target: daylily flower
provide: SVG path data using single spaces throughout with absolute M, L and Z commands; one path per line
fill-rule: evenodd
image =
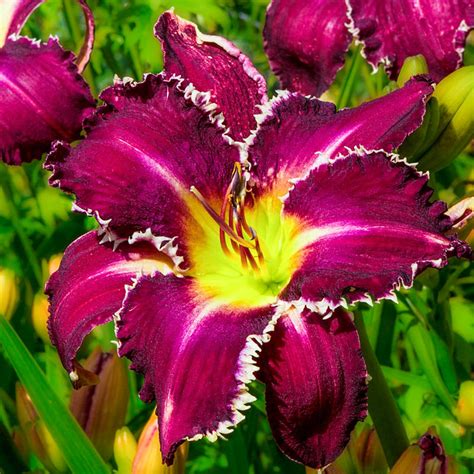
M 264 34 L 266 50 L 272 69 L 279 78 L 283 87 L 306 94 L 321 95 L 333 82 L 337 72 L 344 64 L 344 57 L 353 38 L 363 45 L 362 53 L 375 70 L 382 63 L 391 78 L 395 80 L 406 57 L 422 54 L 426 58 L 431 77 L 437 82 L 462 64 L 462 57 L 468 32 L 474 27 L 474 2 L 470 0 L 361 0 L 273 0 L 268 8 Z
M 88 126 L 87 137 L 75 146 L 57 142 L 45 165 L 53 172 L 50 183 L 76 195 L 75 209 L 97 217 L 102 229 L 82 236 L 67 248 L 59 270 L 50 278 L 46 291 L 50 298 L 49 334 L 75 385 L 81 385 L 84 372 L 74 359 L 84 337 L 96 326 L 115 318 L 120 355 L 130 357 L 133 369 L 145 374 L 140 396 L 147 401 L 156 399 L 161 451 L 165 462 L 171 463 L 177 447 L 186 440 L 227 435 L 244 417 L 241 412 L 255 399 L 247 390 L 257 371 L 265 384 L 268 416 L 277 443 L 288 456 L 313 468 L 328 465 L 343 449 L 356 422 L 367 414 L 367 374 L 353 321 L 341 307 L 353 302 L 393 297 L 398 286 L 411 287 L 414 277 L 426 267 L 443 267 L 449 256 L 468 253 L 467 246 L 455 236 L 445 236 L 451 221 L 444 214 L 445 204 L 431 201 L 426 176 L 390 152 L 420 125 L 431 86 L 425 77 L 417 77 L 389 95 L 351 110 L 335 111 L 334 105 L 295 93 L 282 92 L 268 102 L 264 80 L 245 55 L 225 39 L 200 33 L 195 26 L 167 11 L 155 25 L 165 53 L 165 71 L 159 75 L 148 74 L 142 82 L 119 81 L 100 95 L 105 103 Z
M 0 161 L 16 165 L 42 157 L 42 153 L 49 151 L 51 143 L 58 139 L 70 141 L 78 138 L 82 128 L 82 120 L 93 112 L 95 103 L 88 86 L 80 74 L 88 63 L 92 48 L 94 35 L 94 23 L 92 14 L 85 0 L 78 0 L 82 7 L 86 21 L 87 30 L 84 44 L 77 58 L 71 53 L 64 50 L 56 37 L 50 37 L 46 43 L 18 35 L 30 15 L 45 0 L 1 0 L 0 6 Z

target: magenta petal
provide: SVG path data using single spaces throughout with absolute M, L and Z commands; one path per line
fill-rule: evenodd
M 279 78 L 283 88 L 307 94 L 319 96 L 329 87 L 334 80 L 337 72 L 344 65 L 344 57 L 351 41 L 351 35 L 344 24 L 347 23 L 345 0 L 273 0 L 268 8 L 264 32 L 265 48 L 273 71 Z
M 364 43 L 364 55 L 374 67 L 383 62 L 392 80 L 396 78 L 406 57 L 422 54 L 427 60 L 430 74 L 437 82 L 460 66 L 466 38 L 470 29 L 474 28 L 474 3 L 470 0 L 423 0 L 419 1 L 409 0 L 347 0 L 351 7 L 348 14 L 351 18 L 351 28 L 357 39 Z
M 211 101 L 219 106 L 218 110 L 224 114 L 226 125 L 230 128 L 229 137 L 240 141 L 249 135 L 250 131 L 256 127 L 255 114 L 259 112 L 257 106 L 266 102 L 266 84 L 264 79 L 251 62 L 233 43 L 221 37 L 202 34 L 193 23 L 184 20 L 169 11 L 161 15 L 155 27 L 155 33 L 162 43 L 165 62 L 165 71 L 168 76 L 175 74 L 181 76 L 185 79 L 185 85 L 192 83 L 197 90 L 204 92 L 210 92 Z
M 123 237 L 127 237 L 135 231 L 146 231 L 149 227 L 155 235 L 171 238 L 182 235 L 183 226 L 189 224 L 188 202 L 195 199 L 189 191 L 192 184 L 208 199 L 223 196 L 231 175 L 234 162 L 239 161 L 238 148 L 228 144 L 222 135 L 222 131 L 211 122 L 207 113 L 199 108 L 206 105 L 200 94 L 186 98 L 178 80 L 167 81 L 158 76 L 148 75 L 144 82 L 137 84 L 119 83 L 103 92 L 102 97 L 107 103 L 88 127 L 87 137 L 74 148 L 66 147 L 62 144 L 57 144 L 44 165 L 53 171 L 50 183 L 76 195 L 78 208 L 100 215 L 100 222 L 111 220 L 109 228 Z
M 307 312 L 300 314 L 292 312 L 280 318 L 269 343 L 264 345 L 259 364 L 261 368 L 261 378 L 266 384 L 266 399 L 268 418 L 275 440 L 282 451 L 290 458 L 312 468 L 321 468 L 334 461 L 348 443 L 351 432 L 357 421 L 364 419 L 367 413 L 367 372 L 360 348 L 358 335 L 350 316 L 340 309 L 331 318 L 324 320 L 320 314 Z
M 308 98 L 296 93 L 291 94 L 287 93 L 274 99 L 270 109 L 263 121 L 249 150 L 250 158 L 255 165 L 252 171 L 259 187 L 272 187 L 277 181 L 281 187 L 277 190 L 283 195 L 288 191 L 288 180 L 303 177 L 316 162 L 318 154 L 332 158 L 341 153 L 345 153 L 347 148 L 353 148 L 360 145 L 368 149 L 381 149 L 391 151 L 398 147 L 410 133 L 420 125 L 425 112 L 425 104 L 432 90 L 428 80 L 422 77 L 417 77 L 408 82 L 404 87 L 378 99 L 363 104 L 353 109 L 346 109 L 336 112 L 334 105 L 312 98 Z
M 119 310 L 125 293 L 125 285 L 132 283 L 132 279 L 140 272 L 148 272 L 162 268 L 158 253 L 150 244 L 142 243 L 131 246 L 121 246 L 115 253 L 109 245 L 99 245 L 98 236 L 94 230 L 75 240 L 66 250 L 59 268 L 49 279 L 45 291 L 50 301 L 50 316 L 48 324 L 51 341 L 56 346 L 63 365 L 71 374 L 75 369 L 74 358 L 85 336 L 95 327 L 111 320 L 115 312 Z
M 294 186 L 284 203 L 284 213 L 295 215 L 305 220 L 305 236 L 301 237 L 305 250 L 304 261 L 284 291 L 283 299 L 292 300 L 302 299 L 319 302 L 324 301 L 331 306 L 339 305 L 343 297 L 350 301 L 365 300 L 394 297 L 393 290 L 401 285 L 409 287 L 418 273 L 428 266 L 440 268 L 447 264 L 447 256 L 468 254 L 466 244 L 451 236 L 445 236 L 445 232 L 451 227 L 451 220 L 445 215 L 446 205 L 439 201 L 429 203 L 432 191 L 427 185 L 428 177 L 417 172 L 413 167 L 383 153 L 359 151 L 338 159 L 334 162 L 320 164 Z
M 161 448 L 164 462 L 171 463 L 176 449 L 186 438 L 198 439 L 206 434 L 212 441 L 220 434 L 229 433 L 234 425 L 244 418 L 239 411 L 248 408 L 247 404 L 255 399 L 247 392 L 246 384 L 255 378 L 253 374 L 257 369 L 253 359 L 259 350 L 259 344 L 265 338 L 264 333 L 272 318 L 274 309 L 270 307 L 243 309 L 227 307 L 206 299 L 190 278 L 179 278 L 173 275 L 164 275 L 144 276 L 127 296 L 117 322 L 117 335 L 121 344 L 119 354 L 132 360 L 132 368 L 145 375 L 144 385 L 139 394 L 145 402 L 156 398 Z
M 2 5 L 0 21 L 0 47 L 3 47 L 8 37 L 13 34 L 19 34 L 22 28 L 34 10 L 46 0 L 5 0 Z M 76 61 L 79 73 L 83 71 L 88 62 L 92 51 L 94 40 L 94 20 L 92 12 L 85 0 L 77 0 L 83 10 L 86 27 L 85 38 L 84 43 Z
M 36 8 L 46 0 L 7 0 L 2 3 L 0 19 L 0 48 L 3 46 L 8 36 L 19 33 L 29 17 Z
M 60 139 L 70 141 L 79 137 L 83 119 L 94 111 L 95 102 L 86 83 L 79 74 L 73 62 L 73 55 L 63 50 L 56 39 L 50 38 L 47 43 L 40 43 L 22 37 L 15 39 L 10 38 L 0 50 L 0 159 L 9 164 L 17 164 L 41 157 L 42 153 L 48 151 L 53 140 Z

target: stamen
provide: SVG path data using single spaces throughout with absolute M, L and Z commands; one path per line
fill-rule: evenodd
M 243 206 L 241 206 L 239 216 L 242 223 L 243 228 L 247 234 L 248 236 L 252 237 L 253 235 L 252 230 L 248 224 L 247 223 L 245 215 L 245 211 Z
M 250 265 L 255 272 L 260 271 L 260 266 L 264 265 L 264 258 L 256 232 L 246 221 L 244 209 L 244 205 L 247 189 L 247 181 L 242 172 L 242 165 L 237 162 L 234 165 L 231 181 L 226 191 L 219 216 L 196 188 L 193 185 L 190 190 L 196 197 L 219 227 L 219 236 L 221 247 L 225 255 L 230 256 L 231 254 L 226 239 L 229 238 L 232 248 L 240 257 L 242 267 L 245 268 Z M 251 251 L 252 250 L 256 252 L 258 259 L 258 263 Z M 248 237 L 250 240 L 244 237 L 244 232 Z
M 259 263 L 262 267 L 265 263 L 265 260 L 260 246 L 258 237 L 256 235 L 255 240 L 257 254 L 259 261 Z
M 235 230 L 234 219 L 234 213 L 232 205 L 229 202 L 228 217 L 228 222 L 231 229 Z M 231 244 L 233 248 L 234 252 L 239 253 L 240 251 L 240 247 L 232 240 L 231 239 Z M 237 232 L 237 236 L 238 235 L 243 238 L 244 237 Z
M 198 190 L 193 186 L 191 186 L 190 190 L 195 196 L 203 206 L 211 217 L 219 226 L 222 231 L 223 231 L 234 241 L 246 248 L 255 249 L 255 244 L 244 239 L 236 234 L 234 230 L 221 218 L 209 204 Z
M 260 269 L 249 249 L 246 248 L 242 250 L 245 252 L 246 257 L 250 264 L 253 270 L 257 272 L 261 270 Z
M 223 251 L 226 256 L 230 256 L 232 254 L 231 253 L 227 245 L 226 240 L 225 232 L 219 226 L 219 236 L 221 247 Z M 228 198 L 227 200 L 226 198 L 223 202 L 220 215 L 221 219 L 225 220 L 225 216 L 227 208 L 229 204 Z M 233 243 L 232 239 L 231 242 Z

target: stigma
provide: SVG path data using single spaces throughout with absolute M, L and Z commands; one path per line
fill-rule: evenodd
M 248 192 L 247 186 L 248 182 L 248 171 L 242 168 L 241 163 L 235 162 L 230 182 L 223 199 L 220 213 L 217 213 L 197 189 L 193 185 L 190 189 L 191 193 L 195 196 L 210 216 L 217 224 L 219 228 L 219 239 L 222 250 L 226 256 L 238 255 L 243 268 L 251 268 L 258 273 L 264 264 L 264 258 L 257 233 L 252 227 L 248 225 L 245 215 L 245 203 Z

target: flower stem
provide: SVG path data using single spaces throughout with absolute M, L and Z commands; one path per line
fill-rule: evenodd
M 369 413 L 374 423 L 375 428 L 378 434 L 387 461 L 390 467 L 394 465 L 396 461 L 409 445 L 409 441 L 404 428 L 396 403 L 388 386 L 375 354 L 370 344 L 362 316 L 359 312 L 355 312 L 355 322 L 359 335 L 362 350 L 371 379 L 368 386 Z
M 356 77 L 360 66 L 362 62 L 362 56 L 360 52 L 361 48 L 362 47 L 358 46 L 353 53 L 352 61 L 349 68 L 349 72 L 346 74 L 337 103 L 337 108 L 340 109 L 346 107 L 349 103 L 351 98 Z
M 23 228 L 20 217 L 19 217 L 15 201 L 10 177 L 8 171 L 2 175 L 1 184 L 4 190 L 5 196 L 10 202 L 11 204 L 9 208 L 9 216 L 13 227 L 23 248 L 24 251 L 30 265 L 39 288 L 42 288 L 43 284 L 41 265 L 29 239 Z

